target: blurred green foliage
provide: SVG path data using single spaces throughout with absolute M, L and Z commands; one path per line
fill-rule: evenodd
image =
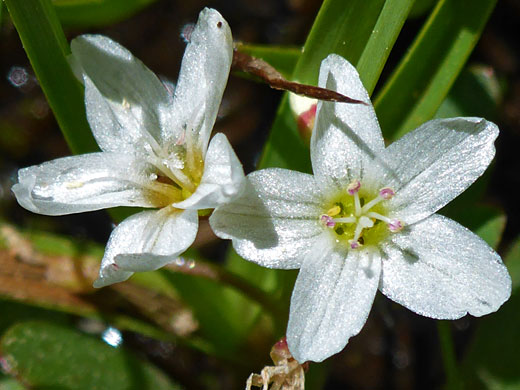
M 91 336 L 86 335 L 67 327 L 50 322 L 29 321 L 14 325 L 4 333 L 0 341 L 0 348 L 7 365 L 15 370 L 17 377 L 24 383 L 39 389 L 73 389 L 77 390 L 108 389 L 116 390 L 175 389 L 181 388 L 175 385 L 155 367 L 137 358 L 122 348 L 114 348 Z
M 99 27 L 108 25 L 122 21 L 132 16 L 157 0 L 53 0 L 53 4 L 56 10 L 57 15 L 64 27 L 85 28 Z

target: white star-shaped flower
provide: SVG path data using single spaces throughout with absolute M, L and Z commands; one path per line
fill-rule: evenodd
M 218 133 L 209 141 L 229 72 L 232 59 L 232 37 L 228 24 L 216 10 L 204 9 L 200 14 L 184 55 L 177 85 L 173 96 L 155 75 L 127 50 L 107 37 L 96 35 L 83 35 L 71 41 L 72 61 L 83 79 L 87 117 L 101 152 L 62 158 L 20 170 L 17 183 L 12 188 L 20 205 L 33 212 L 48 215 L 62 215 L 119 206 L 154 208 L 131 216 L 117 226 L 110 237 L 95 286 L 100 287 L 128 279 L 133 272 L 155 270 L 170 262 L 193 243 L 198 229 L 198 210 L 213 208 L 230 200 L 242 190 L 244 182 L 243 169 L 226 137 Z
M 311 158 L 314 175 L 276 168 L 262 170 L 249 174 L 245 191 L 234 201 L 215 210 L 210 220 L 213 230 L 222 238 L 232 239 L 235 250 L 246 259 L 270 268 L 290 269 L 301 268 L 292 295 L 287 335 L 290 351 L 298 361 L 321 361 L 344 348 L 349 338 L 359 332 L 366 320 L 378 289 L 389 298 L 422 315 L 439 319 L 457 319 L 468 313 L 479 316 L 495 311 L 510 297 L 511 279 L 498 254 L 476 235 L 452 220 L 434 213 L 462 192 L 482 174 L 494 156 L 494 141 L 498 134 L 497 126 L 481 118 L 460 118 L 432 120 L 385 148 L 379 125 L 368 95 L 354 67 L 341 57 L 331 54 L 321 65 L 319 86 L 335 90 L 347 96 L 364 101 L 367 105 L 320 102 L 311 141 Z

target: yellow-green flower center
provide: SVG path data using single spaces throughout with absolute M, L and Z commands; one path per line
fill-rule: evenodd
M 151 187 L 157 192 L 153 202 L 157 207 L 161 208 L 174 203 L 182 201 L 188 198 L 193 194 L 200 183 L 204 168 L 204 161 L 201 152 L 194 148 L 187 148 L 187 144 L 173 145 L 167 152 L 160 151 L 159 155 L 168 156 L 164 158 L 158 158 L 156 153 L 149 153 L 149 160 L 157 170 L 149 175 Z
M 387 201 L 395 195 L 394 191 L 389 188 L 382 188 L 379 192 L 373 193 L 363 188 L 359 180 L 355 180 L 347 186 L 346 190 L 332 197 L 330 201 L 326 203 L 324 212 L 320 217 L 321 223 L 332 231 L 337 242 L 343 242 L 352 249 L 356 249 L 362 246 L 371 245 L 376 245 L 380 242 L 391 232 L 399 232 L 404 226 L 400 220 L 387 218 L 388 212 L 386 205 Z

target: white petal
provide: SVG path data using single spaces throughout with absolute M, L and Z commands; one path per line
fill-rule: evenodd
M 341 57 L 333 54 L 328 56 L 322 63 L 320 70 L 319 86 L 334 90 L 347 96 L 367 103 L 367 105 L 346 103 L 318 102 L 316 122 L 311 139 L 311 155 L 313 170 L 317 179 L 326 183 L 331 181 L 346 184 L 355 179 L 362 179 L 367 166 L 384 148 L 384 143 L 376 115 L 367 92 L 364 87 L 355 68 L 347 61 Z
M 383 184 L 394 189 L 397 195 L 389 201 L 388 208 L 399 218 L 409 225 L 433 213 L 445 205 L 461 193 L 483 173 L 495 155 L 494 141 L 499 133 L 496 125 L 481 118 L 453 118 L 451 119 L 440 119 L 429 121 L 392 144 L 385 151 L 385 159 L 393 173 Z
M 306 257 L 300 270 L 292 296 L 287 334 L 289 349 L 296 360 L 301 363 L 308 361 L 320 362 L 343 349 L 350 338 L 358 333 L 365 323 L 371 308 L 380 278 L 381 260 L 376 250 L 372 249 L 351 251 L 337 250 L 332 246 L 330 240 L 321 240 Z
M 157 150 L 161 141 L 161 134 L 167 130 L 171 133 L 174 122 L 171 116 L 173 100 L 160 80 L 145 65 L 122 46 L 108 38 L 100 35 L 83 35 L 71 41 L 72 62 L 81 67 L 84 79 L 87 116 L 95 137 L 102 150 L 126 152 L 136 149 L 141 150 L 144 143 Z
M 380 289 L 386 296 L 419 314 L 429 317 L 441 319 L 457 319 L 468 313 L 478 317 L 495 311 L 509 298 L 511 291 L 511 279 L 499 256 L 479 237 L 457 223 L 445 217 L 434 214 L 428 218 L 407 228 L 398 234 L 392 235 L 389 244 L 385 246 L 383 255 L 383 268 Z
M 319 222 L 319 217 L 322 212 L 320 197 L 313 176 L 283 169 L 274 168 L 254 172 L 246 177 L 245 188 L 241 195 L 231 202 L 215 209 L 210 219 L 211 226 L 216 235 L 225 239 L 232 239 L 235 250 L 244 258 L 270 268 L 290 269 L 299 267 L 303 258 L 318 237 L 325 233 L 324 228 Z
M 60 158 L 37 166 L 33 166 L 19 170 L 18 177 L 18 183 L 13 186 L 12 190 L 21 206 L 33 212 L 48 215 L 61 215 L 89 211 L 118 206 L 151 207 L 158 207 L 170 202 L 170 197 L 162 191 L 163 185 L 150 180 L 150 176 L 156 171 L 155 167 L 130 155 L 100 152 L 96 153 Z
M 181 202 L 173 204 L 174 207 L 185 209 L 201 209 L 214 208 L 220 205 L 228 202 L 235 197 L 243 190 L 245 179 L 242 166 L 225 135 L 219 133 L 214 136 L 210 143 L 204 164 L 204 172 L 200 183 L 193 195 Z
M 182 63 L 178 81 L 175 91 L 174 110 L 177 120 L 187 131 L 186 137 L 188 142 L 192 143 L 194 147 L 205 153 L 209 139 L 217 114 L 229 74 L 232 58 L 232 40 L 231 31 L 227 23 L 216 10 L 205 8 L 199 15 L 197 24 L 190 37 L 190 41 L 186 48 Z
M 144 211 L 129 217 L 116 227 L 110 237 L 101 265 L 99 277 L 94 284 L 94 287 L 101 287 L 128 279 L 134 272 L 153 271 L 173 261 L 176 257 L 187 249 L 194 241 L 198 227 L 198 216 L 196 211 L 189 210 L 185 211 L 177 210 L 167 207 L 157 211 Z

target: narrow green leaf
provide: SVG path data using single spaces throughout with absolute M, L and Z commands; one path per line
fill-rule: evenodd
M 461 116 L 476 116 L 483 117 L 489 120 L 496 120 L 497 116 L 498 108 L 502 100 L 504 91 L 492 69 L 486 66 L 478 65 L 472 65 L 461 72 L 446 98 L 441 105 L 435 115 L 435 118 L 445 118 Z
M 15 368 L 17 375 L 34 388 L 72 389 L 81 390 L 104 389 L 119 390 L 138 389 L 142 390 L 151 389 L 156 390 L 181 388 L 172 382 L 154 366 L 138 359 L 123 348 L 114 348 L 93 337 L 81 333 L 61 325 L 43 322 L 25 322 L 14 326 L 5 333 L 0 342 L 0 349 L 9 366 Z
M 296 66 L 293 76 L 294 81 L 316 85 L 318 78 L 321 61 L 331 53 L 335 53 L 344 57 L 354 64 L 358 62 L 371 36 L 385 2 L 384 0 L 374 0 L 368 7 L 365 0 L 353 0 L 346 3 L 340 0 L 325 0 L 322 5 L 306 41 L 300 58 Z
M 356 65 L 366 89 L 371 94 L 374 89 L 388 57 L 393 46 L 411 9 L 414 4 L 415 0 L 387 0 L 385 3 L 370 37 L 364 48 L 362 53 Z
M 158 0 L 54 0 L 53 2 L 58 16 L 63 25 L 67 27 L 83 28 L 92 27 L 99 27 L 113 24 L 126 19 Z
M 424 16 L 435 4 L 436 0 L 417 0 L 411 10 L 409 16 L 409 18 L 416 18 Z
M 475 45 L 497 0 L 440 0 L 409 50 L 375 101 L 376 111 L 385 136 L 389 139 L 396 139 L 419 125 L 432 118 L 450 89 Z
M 66 59 L 66 55 L 70 53 L 68 45 L 53 7 L 49 0 L 5 0 L 6 5 L 23 44 L 28 57 L 66 140 L 73 153 L 82 153 L 94 151 L 98 149 L 86 120 L 82 87 L 73 74 Z

